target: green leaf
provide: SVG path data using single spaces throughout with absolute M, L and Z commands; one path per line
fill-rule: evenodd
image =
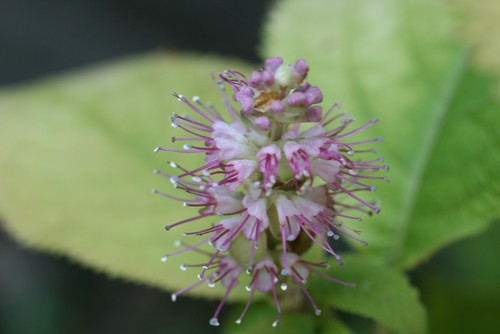
M 312 1 L 291 0 L 278 2 L 265 33 L 264 54 L 284 56 L 289 63 L 302 56 L 311 65 L 310 81 L 323 89 L 326 104 L 340 101 L 346 111 L 357 118 L 360 125 L 372 118 L 379 118 L 381 123 L 365 132 L 371 137 L 383 136 L 386 141 L 376 147 L 391 167 L 391 184 L 380 184 L 375 196 L 381 201 L 382 212 L 378 217 L 366 221 L 361 228 L 369 247 L 355 245 L 360 251 L 373 254 L 403 268 L 412 267 L 442 247 L 454 241 L 483 231 L 500 213 L 500 175 L 496 172 L 500 166 L 500 132 L 493 127 L 500 122 L 499 103 L 491 97 L 491 83 L 487 75 L 481 75 L 470 68 L 467 48 L 457 44 L 453 36 L 453 16 L 435 1 L 366 0 Z
M 314 278 L 309 287 L 314 297 L 321 297 L 322 301 L 341 310 L 373 319 L 395 332 L 408 334 L 413 333 L 426 333 L 426 316 L 424 308 L 418 299 L 417 292 L 409 283 L 404 274 L 393 268 L 388 267 L 380 262 L 360 254 L 345 257 L 346 266 L 340 268 L 336 266 L 326 273 L 330 276 L 351 283 L 355 283 L 357 287 L 351 288 L 338 284 L 333 284 L 329 281 L 319 277 Z
M 270 333 L 278 334 L 282 333 L 291 334 L 298 334 L 313 333 L 315 326 L 314 318 L 309 315 L 287 311 L 282 315 L 277 327 L 272 327 L 273 322 L 276 320 L 277 314 L 276 308 L 266 303 L 253 303 L 245 316 L 240 325 L 236 325 L 232 320 L 239 318 L 242 310 L 238 307 L 228 318 L 223 325 L 223 333 L 240 334 L 266 334 Z
M 322 323 L 320 333 L 323 334 L 351 334 L 352 332 L 347 326 L 338 319 L 328 319 Z
M 8 231 L 17 239 L 26 245 L 70 257 L 85 265 L 114 276 L 171 290 L 183 288 L 197 282 L 196 270 L 184 272 L 178 268 L 181 263 L 196 263 L 200 261 L 195 252 L 173 257 L 164 265 L 159 261 L 163 254 L 176 250 L 173 246 L 181 231 L 166 232 L 163 226 L 197 214 L 180 203 L 152 195 L 150 189 L 154 187 L 170 193 L 172 188 L 168 179 L 152 173 L 154 169 L 168 170 L 164 160 L 176 159 L 186 165 L 193 165 L 196 161 L 167 154 L 154 156 L 153 149 L 158 145 L 168 145 L 173 134 L 169 119 L 172 112 L 187 112 L 187 108 L 170 95 L 173 91 L 200 96 L 205 100 L 219 101 L 219 95 L 209 75 L 230 66 L 244 70 L 246 66 L 238 62 L 199 56 L 155 54 L 120 61 L 52 79 L 4 90 L 0 94 L 0 206 L 0 217 Z M 197 294 L 220 295 L 220 291 L 198 288 Z

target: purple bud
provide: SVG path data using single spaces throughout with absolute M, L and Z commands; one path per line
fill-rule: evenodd
M 309 68 L 307 64 L 303 59 L 299 59 L 295 64 L 293 67 L 294 72 L 297 76 L 301 78 L 306 76 L 305 75 L 308 73 Z
M 280 57 L 272 57 L 265 60 L 265 69 L 269 71 L 274 72 L 278 69 L 279 66 L 283 64 L 283 59 Z
M 312 106 L 306 110 L 306 115 L 305 113 L 306 121 L 309 122 L 317 122 L 321 121 L 322 117 L 322 107 L 318 106 Z
M 268 86 L 270 86 L 274 84 L 275 80 L 274 76 L 271 72 L 267 71 L 264 71 L 262 74 L 264 84 Z
M 269 130 L 270 126 L 271 123 L 269 118 L 265 116 L 260 116 L 262 117 L 257 117 L 254 121 L 254 125 L 258 127 L 260 129 L 264 131 L 265 131 Z
M 252 75 L 249 81 L 249 83 L 252 87 L 257 88 L 261 86 L 262 84 L 263 77 L 262 72 L 258 71 L 253 71 Z
M 269 107 L 269 111 L 270 111 L 273 113 L 280 113 L 284 112 L 285 108 L 284 104 L 280 101 L 278 100 L 276 100 L 272 102 Z
M 288 105 L 293 106 L 295 106 L 304 105 L 306 101 L 306 96 L 304 93 L 300 92 L 293 92 L 289 97 L 288 95 L 287 101 Z
M 314 86 L 312 87 L 306 91 L 306 101 L 308 105 L 310 105 L 322 102 L 323 98 L 323 96 L 321 90 L 316 86 Z

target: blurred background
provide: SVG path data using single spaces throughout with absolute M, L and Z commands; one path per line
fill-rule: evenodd
M 184 50 L 233 56 L 255 63 L 260 61 L 257 51 L 260 27 L 273 0 L 234 1 L 226 0 L 191 0 L 183 1 L 139 0 L 0 0 L 0 85 L 5 87 L 49 75 L 140 52 L 160 49 L 171 50 Z M 183 298 L 173 305 L 167 293 L 138 285 L 110 279 L 104 275 L 81 267 L 66 259 L 39 253 L 23 248 L 2 231 L 0 223 L 0 334 L 51 333 L 217 333 L 219 329 L 208 326 L 207 322 L 216 307 L 216 302 Z M 491 230 L 481 235 L 458 242 L 445 249 L 410 274 L 412 283 L 420 289 L 422 300 L 429 309 L 430 333 L 500 333 L 500 323 L 496 320 L 500 306 L 500 267 L 494 258 L 499 251 L 500 224 L 495 224 Z M 368 321 L 346 315 L 342 316 L 357 333 L 371 326 Z

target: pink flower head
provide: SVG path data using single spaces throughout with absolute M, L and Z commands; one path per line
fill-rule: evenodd
M 200 240 L 192 245 L 179 242 L 184 248 L 165 255 L 162 259 L 195 251 L 208 257 L 202 264 L 184 265 L 180 269 L 199 268 L 198 282 L 172 295 L 172 300 L 204 283 L 210 286 L 221 285 L 227 290 L 209 323 L 218 326 L 218 316 L 229 294 L 242 281 L 251 294 L 237 323 L 241 322 L 252 301 L 255 292 L 271 295 L 279 315 L 273 325 L 277 325 L 281 316 L 280 297 L 292 288 L 304 294 L 318 316 L 320 312 L 306 288 L 308 278 L 313 274 L 334 282 L 350 286 L 323 273 L 327 263 L 311 263 L 300 256 L 311 247 L 318 247 L 335 258 L 342 265 L 341 258 L 334 249 L 339 238 L 344 237 L 363 243 L 359 237 L 360 231 L 349 224 L 361 220 L 356 214 L 377 213 L 381 210 L 373 202 L 365 200 L 363 193 L 376 190 L 369 182 L 387 178 L 376 174 L 381 170 L 389 170 L 381 158 L 365 158 L 375 152 L 368 146 L 383 140 L 379 138 L 364 140 L 351 139 L 376 124 L 376 119 L 356 128 L 348 129 L 355 120 L 344 113 L 334 114 L 339 105 L 335 105 L 323 114 L 323 92 L 307 81 L 308 65 L 301 59 L 294 64 L 286 65 L 280 57 L 267 59 L 263 68 L 253 72 L 249 79 L 243 73 L 227 70 L 219 74 L 219 87 L 225 112 L 220 112 L 211 104 L 205 104 L 198 96 L 190 100 L 179 94 L 173 95 L 193 112 L 194 116 L 173 115 L 170 122 L 173 127 L 183 131 L 186 135 L 172 138 L 173 143 L 181 144 L 178 148 L 156 147 L 155 152 L 163 151 L 204 156 L 198 167 L 190 169 L 173 162 L 169 163 L 176 173 L 160 172 L 183 196 L 153 190 L 156 194 L 182 202 L 184 206 L 198 208 L 198 214 L 166 226 L 167 230 L 182 226 L 195 226 L 194 230 L 184 231 L 184 235 L 200 236 Z M 233 103 L 227 94 L 224 85 L 230 86 Z

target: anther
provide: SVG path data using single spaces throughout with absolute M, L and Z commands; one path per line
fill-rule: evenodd
M 210 325 L 214 326 L 218 326 L 221 324 L 219 323 L 217 318 L 212 318 L 211 320 L 210 318 L 210 322 L 209 320 Z
M 166 255 L 162 257 L 161 260 L 162 262 L 166 262 L 168 258 Z

